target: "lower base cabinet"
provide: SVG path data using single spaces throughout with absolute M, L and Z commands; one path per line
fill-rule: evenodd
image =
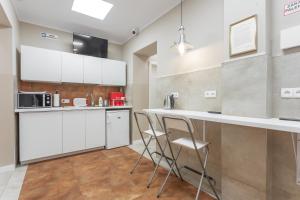
M 75 111 L 40 112 L 26 113 L 19 113 L 19 120 L 20 162 L 23 163 L 37 159 L 41 159 L 62 154 L 85 150 L 97 148 L 105 146 L 106 138 L 106 119 L 105 110 L 79 110 Z
M 63 114 L 63 153 L 68 153 L 76 151 L 84 150 L 85 148 L 85 120 L 86 120 L 84 111 L 64 111 Z
M 86 131 L 85 138 L 86 136 L 85 145 L 86 149 L 90 149 L 94 148 L 101 147 L 105 146 L 105 142 L 106 136 L 105 138 L 105 133 L 106 127 L 105 129 L 106 121 L 105 110 L 91 110 L 87 112 L 86 113 L 86 128 L 85 133 Z
M 20 113 L 19 118 L 19 129 L 20 127 L 19 136 L 19 141 L 20 161 L 22 162 L 30 160 L 37 159 L 62 154 L 62 112 L 43 112 L 41 113 Z

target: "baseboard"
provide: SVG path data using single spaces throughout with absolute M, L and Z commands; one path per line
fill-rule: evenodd
M 135 145 L 139 144 L 143 144 L 143 143 L 142 139 L 136 139 L 138 140 L 133 140 L 132 144 Z M 150 137 L 145 137 L 145 140 L 148 141 Z
M 8 165 L 0 167 L 0 173 L 11 171 L 14 171 L 15 169 L 15 165 Z

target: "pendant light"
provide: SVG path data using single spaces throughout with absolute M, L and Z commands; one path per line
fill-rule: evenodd
M 179 42 L 174 42 L 174 46 L 173 44 L 172 48 L 176 48 L 180 54 L 181 55 L 182 55 L 186 52 L 193 49 L 193 46 L 189 43 L 186 41 L 186 37 L 184 32 L 185 30 L 184 26 L 183 25 L 183 13 L 182 9 L 183 5 L 183 0 L 181 0 L 181 25 L 178 31 L 179 31 L 180 37 L 178 41 Z

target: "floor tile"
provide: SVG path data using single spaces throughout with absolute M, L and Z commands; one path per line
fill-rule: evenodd
M 128 200 L 156 200 L 156 193 L 167 172 L 164 168 L 159 168 L 158 175 L 149 189 L 146 186 L 149 176 L 153 170 L 153 163 L 148 159 L 144 159 L 136 170 L 132 176 L 129 172 L 140 155 L 131 149 L 124 147 L 111 150 L 107 150 L 97 151 L 69 157 L 34 164 L 29 166 L 25 178 L 20 196 L 20 200 L 73 200 Z M 163 200 L 185 200 L 194 199 L 196 192 L 196 188 L 189 184 L 181 181 L 172 175 L 166 186 L 166 188 L 160 199 Z M 205 194 L 203 194 L 203 200 L 212 200 Z M 12 199 L 14 197 L 8 195 L 7 197 Z

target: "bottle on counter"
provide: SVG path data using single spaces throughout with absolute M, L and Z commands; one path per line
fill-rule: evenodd
M 103 107 L 103 98 L 101 97 L 99 97 L 98 105 L 99 107 Z
M 104 102 L 103 106 L 105 107 L 109 107 L 109 104 L 107 99 L 105 99 Z

